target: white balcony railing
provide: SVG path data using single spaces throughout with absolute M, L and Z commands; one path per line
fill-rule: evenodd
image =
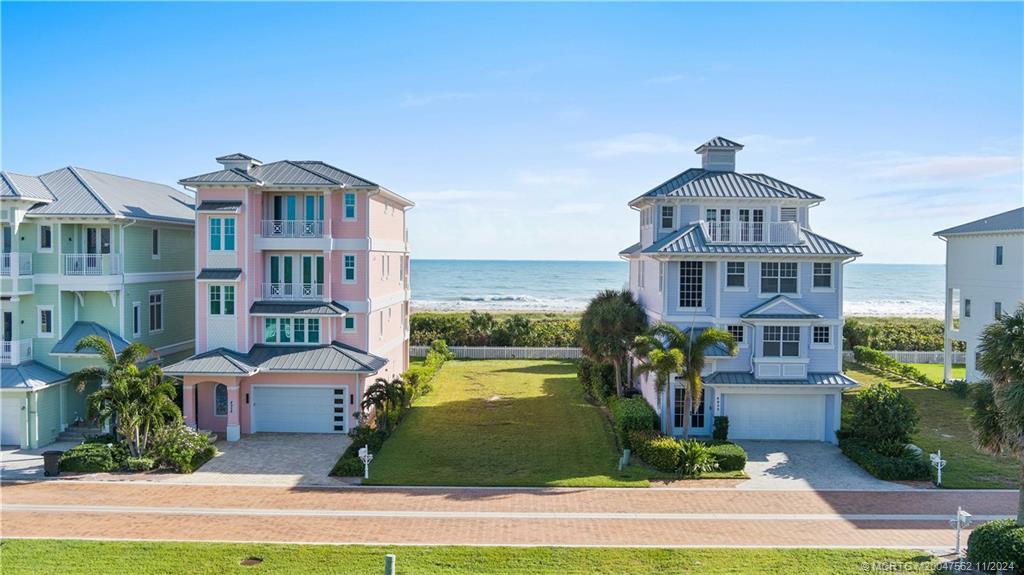
M 32 275 L 32 254 L 10 253 L 3 253 L 0 259 L 0 276 L 11 276 L 14 270 L 17 270 L 17 275 Z
M 262 236 L 269 238 L 319 238 L 324 236 L 324 221 L 316 220 L 262 220 Z
M 799 225 L 795 222 L 790 221 L 778 222 L 702 221 L 701 225 L 708 242 L 713 243 L 746 244 L 792 244 L 800 242 Z
M 0 345 L 0 364 L 7 365 L 17 365 L 32 359 L 32 338 L 12 341 L 3 341 Z
M 64 254 L 63 275 L 80 276 L 105 275 L 113 275 L 122 274 L 120 254 Z
M 324 283 L 263 283 L 263 299 L 272 300 L 317 300 L 323 298 Z

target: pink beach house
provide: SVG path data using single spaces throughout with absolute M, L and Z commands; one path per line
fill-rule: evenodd
M 409 352 L 409 257 L 405 213 L 414 203 L 381 186 L 320 161 L 278 161 L 266 164 L 241 153 L 217 158 L 223 169 L 181 180 L 180 184 L 196 191 L 196 355 L 165 368 L 166 373 L 183 378 L 183 410 L 187 424 L 223 433 L 230 442 L 255 432 L 346 433 L 354 423 L 365 385 L 379 377 L 392 378 L 407 369 Z

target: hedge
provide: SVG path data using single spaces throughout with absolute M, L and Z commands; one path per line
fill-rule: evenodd
M 656 413 L 643 397 L 634 397 L 630 398 L 614 398 L 609 403 L 614 429 L 621 446 L 625 448 L 630 448 L 629 435 L 630 431 L 643 431 L 657 429 L 659 421 Z
M 851 317 L 846 319 L 843 331 L 845 349 L 852 349 L 857 346 L 862 346 L 878 349 L 905 351 L 942 351 L 944 328 L 943 320 L 924 318 L 874 317 Z M 964 342 L 954 342 L 954 351 L 965 351 Z
M 607 363 L 596 362 L 585 356 L 577 360 L 577 377 L 587 395 L 600 404 L 606 404 L 610 398 L 615 397 L 614 366 Z
M 875 477 L 885 480 L 931 480 L 931 472 L 927 463 L 921 458 L 910 453 L 897 457 L 886 456 L 874 450 L 871 443 L 862 439 L 841 437 L 839 441 L 840 448 L 845 455 Z
M 370 452 L 374 454 L 378 453 L 390 435 L 386 428 L 372 428 L 365 426 L 357 426 L 348 434 L 353 439 L 351 443 L 336 463 L 329 475 L 336 476 L 362 476 L 364 471 L 364 465 L 358 456 L 358 450 L 367 445 Z
M 519 346 L 542 347 L 579 347 L 579 322 L 578 318 L 556 315 L 536 317 L 517 314 L 513 314 L 499 318 L 489 313 L 474 312 L 467 313 L 422 312 L 413 314 L 410 319 L 411 345 L 426 345 L 436 339 L 442 339 L 454 346 Z
M 110 472 L 119 469 L 127 460 L 127 450 L 117 444 L 91 443 L 83 443 L 72 448 L 62 454 L 59 465 L 61 471 L 90 473 L 97 472 Z
M 675 439 L 661 434 L 653 430 L 632 430 L 628 435 L 633 450 L 642 461 L 659 471 L 668 472 L 674 472 L 679 468 L 681 455 L 681 444 Z
M 1024 526 L 1018 526 L 1013 519 L 1002 519 L 988 522 L 975 528 L 968 539 L 967 559 L 973 564 L 998 563 L 1013 563 L 1012 567 L 1007 565 L 1004 570 L 1009 571 L 1014 569 L 1018 572 L 1024 571 Z M 990 570 L 995 572 L 999 566 L 994 566 Z
M 865 365 L 871 366 L 894 375 L 908 379 L 930 387 L 942 388 L 944 384 L 937 384 L 926 375 L 915 367 L 898 361 L 878 350 L 863 346 L 855 346 L 853 351 L 856 361 Z
M 747 455 L 745 451 L 741 446 L 732 443 L 725 442 L 721 443 L 712 443 L 710 446 L 711 451 L 717 461 L 719 470 L 724 471 L 740 471 L 744 470 L 747 460 Z

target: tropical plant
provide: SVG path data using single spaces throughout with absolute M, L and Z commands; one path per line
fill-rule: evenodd
M 991 386 L 979 385 L 975 387 L 971 423 L 979 449 L 997 455 L 1015 455 L 1024 466 L 1024 302 L 1021 302 L 1013 314 L 1003 314 L 996 322 L 989 325 L 983 331 L 979 342 L 977 368 L 991 380 Z M 1024 526 L 1024 475 L 1022 475 L 1018 503 L 1017 525 Z
M 384 378 L 377 378 L 365 391 L 361 405 L 364 411 L 372 409 L 379 427 L 383 417 L 383 426 L 390 431 L 396 425 L 402 410 L 408 406 L 411 399 L 406 386 L 402 379 L 396 377 L 389 381 Z
M 877 383 L 858 392 L 853 399 L 850 412 L 849 427 L 853 436 L 867 440 L 879 450 L 886 443 L 896 443 L 901 447 L 910 441 L 920 419 L 914 402 L 899 390 L 885 383 Z
M 682 370 L 685 382 L 685 409 L 687 413 L 694 413 L 700 402 L 703 392 L 701 373 L 705 366 L 707 349 L 713 346 L 724 346 L 730 355 L 736 355 L 737 347 L 734 337 L 726 331 L 715 328 L 683 331 L 672 325 L 662 323 L 654 327 L 653 331 L 667 349 L 676 349 L 682 352 L 684 359 Z M 690 417 L 684 417 L 683 437 L 689 438 Z
M 621 395 L 623 391 L 621 369 L 635 343 L 635 338 L 645 330 L 647 322 L 645 312 L 628 290 L 606 290 L 601 292 L 590 301 L 581 319 L 580 340 L 584 353 L 596 361 L 611 363 L 615 370 L 615 378 L 616 394 Z
M 104 363 L 103 367 L 86 367 L 71 374 L 71 379 L 81 393 L 87 383 L 100 380 L 108 383 L 87 397 L 87 418 L 104 423 L 112 419 L 116 421 L 115 434 L 126 442 L 132 457 L 141 457 L 147 453 L 152 432 L 169 422 L 178 422 L 182 419 L 181 413 L 175 402 L 176 388 L 170 380 L 165 378 L 159 364 L 153 363 L 140 369 L 139 365 L 152 351 L 140 343 L 129 344 L 120 354 L 116 353 L 110 342 L 99 336 L 91 335 L 83 338 L 76 344 L 75 351 L 80 352 L 91 349 L 97 353 Z
M 682 351 L 669 345 L 670 340 L 660 337 L 661 330 L 673 328 L 665 324 L 659 324 L 649 330 L 647 334 L 639 336 L 635 339 L 635 354 L 640 361 L 635 367 L 635 372 L 638 374 L 654 373 L 656 385 L 659 394 L 666 388 L 673 373 L 683 373 L 685 357 Z
M 680 451 L 679 473 L 684 477 L 697 477 L 704 473 L 710 472 L 718 469 L 718 461 L 711 449 L 707 444 L 693 439 L 684 439 L 679 441 Z

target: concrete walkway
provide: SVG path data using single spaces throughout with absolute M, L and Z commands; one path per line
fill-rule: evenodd
M 947 520 L 961 504 L 980 521 L 1011 515 L 1016 511 L 1016 492 L 917 490 L 887 492 L 835 491 L 831 492 L 645 489 L 514 489 L 227 486 L 129 482 L 46 481 L 3 485 L 3 515 L 4 537 L 23 537 L 391 544 L 669 546 L 805 546 L 943 548 L 953 544 Z
M 835 446 L 827 443 L 806 441 L 759 441 L 737 440 L 748 454 L 748 462 L 745 470 L 751 479 L 737 485 L 737 489 L 757 489 L 776 490 L 781 489 L 890 491 L 911 489 L 904 485 L 881 480 L 872 476 L 850 460 Z
M 50 450 L 67 451 L 81 442 L 73 442 L 57 442 L 38 449 L 5 448 L 0 451 L 0 479 L 6 480 L 27 479 L 44 479 L 44 474 L 42 453 Z

